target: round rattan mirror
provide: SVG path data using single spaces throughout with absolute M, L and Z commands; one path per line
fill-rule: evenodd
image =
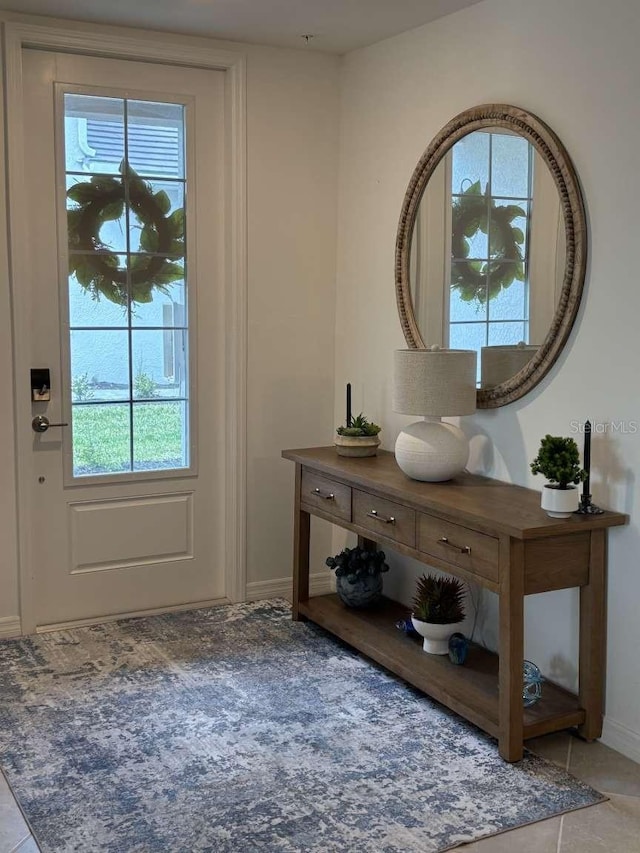
M 401 325 L 409 348 L 423 348 L 428 345 L 477 350 L 481 367 L 478 377 L 477 407 L 494 408 L 515 401 L 536 386 L 552 366 L 567 340 L 578 310 L 586 269 L 587 239 L 584 206 L 575 170 L 560 140 L 538 117 L 510 105 L 488 104 L 467 110 L 450 121 L 431 142 L 412 174 L 401 211 L 396 244 L 396 292 Z

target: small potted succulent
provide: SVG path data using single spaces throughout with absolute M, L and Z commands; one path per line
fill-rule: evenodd
M 418 580 L 413 604 L 412 623 L 415 629 L 423 638 L 423 648 L 426 653 L 447 655 L 449 651 L 449 638 L 454 632 L 454 627 L 465 619 L 464 599 L 465 589 L 463 582 L 456 578 L 431 574 L 423 576 Z
M 364 457 L 375 456 L 380 442 L 378 434 L 381 430 L 380 426 L 368 420 L 361 412 L 357 417 L 349 417 L 345 425 L 337 428 L 334 442 L 338 455 L 354 457 Z
M 389 570 L 384 551 L 368 551 L 358 546 L 354 548 L 346 548 L 334 557 L 328 557 L 325 564 L 333 570 L 336 576 L 336 591 L 343 603 L 350 607 L 359 608 L 367 607 L 374 603 L 381 597 L 383 584 L 381 575 Z
M 581 467 L 578 447 L 574 439 L 547 435 L 542 440 L 538 454 L 530 465 L 532 473 L 544 475 L 549 482 L 542 490 L 541 506 L 549 516 L 557 518 L 567 518 L 579 508 L 579 490 L 575 487 L 586 478 L 587 474 Z

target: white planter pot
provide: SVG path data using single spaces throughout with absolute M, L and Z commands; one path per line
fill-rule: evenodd
M 423 638 L 423 650 L 431 654 L 437 654 L 444 655 L 448 654 L 448 642 L 450 637 L 455 631 L 456 627 L 459 623 L 440 624 L 424 622 L 415 618 L 412 615 L 411 620 L 415 629 Z
M 578 509 L 579 503 L 579 491 L 577 487 L 571 486 L 566 489 L 560 489 L 546 484 L 542 490 L 541 497 L 541 506 L 551 518 L 568 518 Z

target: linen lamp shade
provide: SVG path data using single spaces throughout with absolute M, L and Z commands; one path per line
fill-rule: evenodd
M 437 349 L 406 349 L 394 351 L 393 411 L 400 413 L 442 417 L 473 414 L 476 409 L 476 351 Z
M 530 360 L 540 347 L 521 343 L 514 345 L 481 347 L 481 388 L 493 388 L 517 374 Z

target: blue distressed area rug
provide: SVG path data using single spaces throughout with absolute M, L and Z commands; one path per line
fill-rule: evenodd
M 270 601 L 126 620 L 0 643 L 0 763 L 43 851 L 50 853 L 195 853 L 199 851 L 307 851 L 311 853 L 430 853 L 601 801 L 601 795 L 555 766 L 529 754 L 515 766 L 501 761 L 495 741 L 366 660 L 313 625 L 292 622 L 287 602 Z

